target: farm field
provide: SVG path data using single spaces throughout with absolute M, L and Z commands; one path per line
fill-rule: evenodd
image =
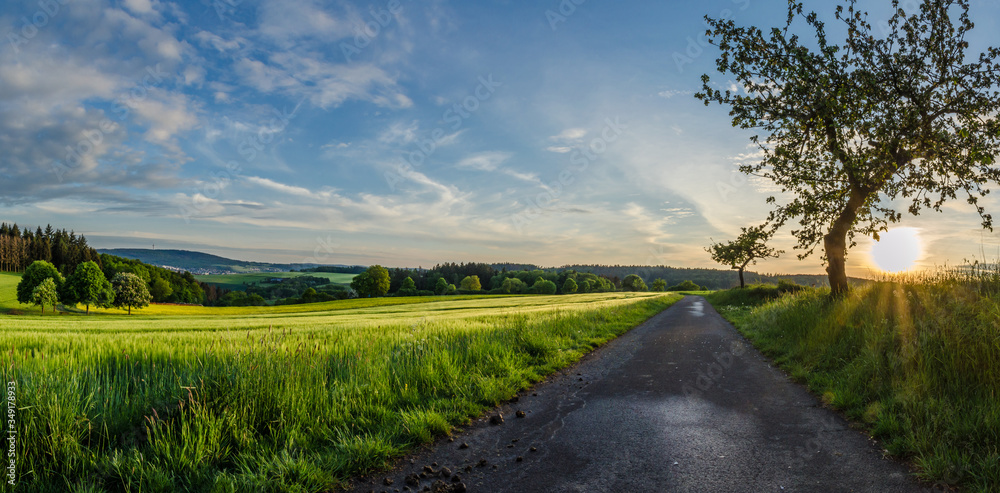
M 418 444 L 426 443 L 473 417 L 669 306 L 681 296 L 647 293 L 605 293 L 561 296 L 406 298 L 340 301 L 313 305 L 251 308 L 150 307 L 177 311 L 140 310 L 134 315 L 40 315 L 0 316 L 3 379 L 16 382 L 18 447 L 17 472 L 25 491 L 329 491 L 357 473 L 381 467 Z M 12 276 L 0 276 L 0 300 L 12 295 Z
M 302 276 L 320 277 L 329 279 L 331 283 L 338 284 L 349 284 L 357 274 L 315 272 L 271 272 L 268 273 L 226 274 L 210 275 L 195 275 L 194 277 L 199 281 L 218 285 L 221 287 L 232 290 L 245 290 L 246 284 L 257 283 L 265 284 L 268 279 L 277 278 L 290 278 Z

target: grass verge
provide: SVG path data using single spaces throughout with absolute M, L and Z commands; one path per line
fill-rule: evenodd
M 321 492 L 339 488 L 349 477 L 383 467 L 413 447 L 428 442 L 513 395 L 678 301 L 678 295 L 609 293 L 567 296 L 482 299 L 339 310 L 314 316 L 293 315 L 235 319 L 213 317 L 175 318 L 65 317 L 57 323 L 43 317 L 1 317 L 0 322 L 16 321 L 16 327 L 0 333 L 0 375 L 16 385 L 17 491 L 61 492 L 274 491 Z
M 969 283 L 940 279 L 930 282 L 903 283 L 881 282 L 857 288 L 843 299 L 830 299 L 829 290 L 808 289 L 783 295 L 777 288 L 764 286 L 716 292 L 705 297 L 757 347 L 829 405 L 865 427 L 891 454 L 914 462 L 922 479 L 945 485 L 959 485 L 969 491 L 990 492 L 1000 488 L 1000 298 Z

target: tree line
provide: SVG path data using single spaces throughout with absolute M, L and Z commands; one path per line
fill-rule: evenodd
M 135 274 L 127 272 L 118 272 L 110 281 L 95 261 L 83 262 L 74 268 L 72 274 L 66 278 L 56 268 L 52 263 L 44 260 L 36 260 L 26 268 L 16 288 L 17 300 L 22 303 L 40 306 L 43 314 L 46 306 L 51 306 L 54 314 L 58 302 L 70 306 L 84 304 L 88 315 L 91 306 L 106 308 L 114 307 L 126 309 L 130 315 L 132 308 L 141 308 L 149 304 L 151 297 L 145 281 Z
M 559 271 L 538 269 L 522 270 L 507 270 L 505 265 L 499 272 L 491 264 L 477 263 L 447 263 L 438 265 L 431 269 L 386 268 L 379 265 L 372 265 L 352 280 L 351 287 L 360 297 L 377 297 L 389 294 L 397 296 L 420 296 L 462 294 L 566 294 L 623 291 L 661 291 L 704 290 L 708 288 L 687 280 L 670 286 L 663 278 L 652 279 L 649 285 L 638 274 L 630 274 L 619 280 L 588 272 L 578 272 L 572 269 Z
M 57 230 L 48 224 L 44 230 L 39 226 L 33 231 L 28 228 L 21 228 L 15 223 L 9 225 L 4 221 L 0 226 L 0 271 L 15 272 L 24 271 L 33 261 L 42 260 L 52 263 L 62 275 L 67 276 L 81 263 L 89 261 L 98 261 L 98 252 L 89 246 L 85 237 L 63 229 Z

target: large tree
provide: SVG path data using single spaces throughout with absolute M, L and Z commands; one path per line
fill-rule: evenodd
M 741 288 L 745 288 L 744 274 L 745 268 L 751 263 L 755 264 L 758 259 L 776 258 L 783 252 L 770 247 L 766 244 L 772 233 L 763 226 L 741 227 L 741 233 L 736 239 L 723 243 L 714 243 L 705 250 L 710 253 L 713 260 L 737 270 Z
M 113 305 L 118 308 L 127 309 L 130 316 L 132 308 L 141 308 L 149 305 L 151 298 L 146 283 L 142 278 L 135 274 L 129 273 L 118 273 L 111 281 L 115 294 Z
M 27 304 L 33 302 L 32 295 L 36 287 L 47 279 L 52 278 L 58 291 L 64 282 L 64 278 L 55 267 L 54 265 L 46 261 L 38 260 L 27 267 L 23 275 L 16 288 L 18 302 Z
M 1000 178 L 994 157 L 1000 152 L 999 50 L 992 47 L 968 60 L 966 34 L 973 28 L 967 0 L 924 0 L 917 11 L 905 12 L 893 1 L 894 14 L 877 34 L 853 0 L 836 7 L 835 16 L 845 39 L 842 45 L 830 44 L 826 27 L 816 13 L 804 13 L 804 5 L 790 0 L 786 26 L 765 32 L 755 27 L 737 27 L 733 21 L 708 18 L 710 41 L 722 51 L 716 68 L 737 84 L 733 90 L 720 90 L 707 74 L 703 76 L 703 91 L 695 95 L 707 105 L 715 101 L 730 108 L 733 126 L 761 131 L 766 137 L 751 137 L 765 155 L 759 163 L 741 166 L 741 171 L 768 179 L 788 194 L 767 199 L 776 206 L 769 217 L 775 229 L 796 218 L 799 224 L 792 232 L 804 259 L 822 242 L 833 294 L 847 292 L 846 255 L 858 235 L 877 236 L 902 217 L 901 208 L 915 215 L 928 208 L 940 211 L 944 203 L 961 195 L 979 214 L 984 228 L 992 229 L 992 218 L 978 202 Z M 800 39 L 796 32 L 809 32 L 809 39 Z
M 82 303 L 86 305 L 86 311 L 88 315 L 90 305 L 106 308 L 112 306 L 115 296 L 112 285 L 106 278 L 100 267 L 92 260 L 79 264 L 64 286 L 62 300 L 64 304 L 73 304 Z
M 369 297 L 376 297 L 383 296 L 389 291 L 390 281 L 388 270 L 379 265 L 374 265 L 367 268 L 366 271 L 358 275 L 352 280 L 351 287 L 358 292 L 360 296 Z

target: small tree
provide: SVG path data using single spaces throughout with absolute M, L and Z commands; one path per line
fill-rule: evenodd
M 445 278 L 441 277 L 436 282 L 434 290 L 435 294 L 440 295 L 444 295 L 448 293 L 449 289 L 449 284 Z
M 86 305 L 86 313 L 89 314 L 90 305 L 106 308 L 112 305 L 115 295 L 112 285 L 106 278 L 98 265 L 91 260 L 80 264 L 66 282 L 64 287 L 63 304 L 73 304 L 82 303 Z
M 562 287 L 562 292 L 565 294 L 572 294 L 577 292 L 578 286 L 575 280 L 569 277 L 564 283 Z
M 407 277 L 402 281 L 400 289 L 397 292 L 398 295 L 403 296 L 413 296 L 417 295 L 417 291 L 415 281 L 411 277 Z
M 736 239 L 725 243 L 714 243 L 705 250 L 711 254 L 713 260 L 721 264 L 728 265 L 739 271 L 740 288 L 745 288 L 744 270 L 751 263 L 756 264 L 757 259 L 776 258 L 783 252 L 767 246 L 766 242 L 770 239 L 772 232 L 767 230 L 762 226 L 747 227 L 741 228 L 742 232 Z
M 523 293 L 527 285 L 519 279 L 515 278 L 506 278 L 501 284 L 501 289 L 504 293 L 508 294 L 515 293 Z
M 27 267 L 23 275 L 16 288 L 18 302 L 26 304 L 33 303 L 33 295 L 34 289 L 46 279 L 51 278 L 56 286 L 58 292 L 64 282 L 64 278 L 52 264 L 46 261 L 41 260 L 37 260 Z
M 666 288 L 667 284 L 665 280 L 661 279 L 656 279 L 652 285 L 652 291 L 657 292 L 663 292 Z
M 705 290 L 704 287 L 700 286 L 692 281 L 690 280 L 685 280 L 679 284 L 666 288 L 667 291 L 675 292 L 682 291 L 694 291 Z
M 44 306 L 49 303 L 53 308 L 53 313 L 55 313 L 55 306 L 58 301 L 58 297 L 56 285 L 54 279 L 50 277 L 45 279 L 35 287 L 30 298 L 32 303 L 41 307 L 41 311 L 44 315 Z
M 941 210 L 946 201 L 962 197 L 979 214 L 983 227 L 992 230 L 992 218 L 978 202 L 1000 178 L 996 158 L 1000 153 L 1000 62 L 1000 49 L 989 47 L 984 54 L 967 53 L 969 32 L 973 29 L 968 0 L 923 0 L 917 8 L 905 13 L 898 0 L 892 0 L 893 14 L 877 33 L 853 0 L 836 6 L 835 15 L 846 38 L 841 45 L 829 43 L 823 20 L 815 13 L 804 13 L 802 2 L 788 1 L 787 24 L 782 28 L 738 27 L 732 20 L 708 18 L 708 39 L 722 51 L 715 64 L 733 90 L 722 90 L 703 75 L 703 91 L 695 95 L 707 105 L 713 101 L 728 107 L 734 127 L 760 130 L 766 138 L 751 137 L 763 154 L 761 162 L 741 166 L 741 171 L 770 181 L 788 195 L 766 199 L 776 206 L 770 217 L 776 228 L 796 218 L 799 226 L 792 231 L 803 259 L 822 243 L 832 293 L 838 296 L 849 289 L 846 271 L 847 251 L 858 234 L 874 237 L 902 218 L 901 207 L 914 216 L 924 209 Z M 802 30 L 813 31 L 806 41 L 798 38 L 796 20 L 803 22 Z
M 539 277 L 533 285 L 532 288 L 536 294 L 548 295 L 552 295 L 556 293 L 557 289 L 556 284 L 552 281 L 546 280 L 540 277 Z
M 477 291 L 481 290 L 481 283 L 478 275 L 470 275 L 472 276 L 467 276 L 460 282 L 460 286 L 462 290 L 471 291 Z
M 635 274 L 627 276 L 622 282 L 622 289 L 625 291 L 647 291 L 647 286 L 641 277 Z
M 118 308 L 127 309 L 130 316 L 132 308 L 142 308 L 149 305 L 151 298 L 146 283 L 137 275 L 130 273 L 117 273 L 111 282 L 115 293 L 113 305 Z

